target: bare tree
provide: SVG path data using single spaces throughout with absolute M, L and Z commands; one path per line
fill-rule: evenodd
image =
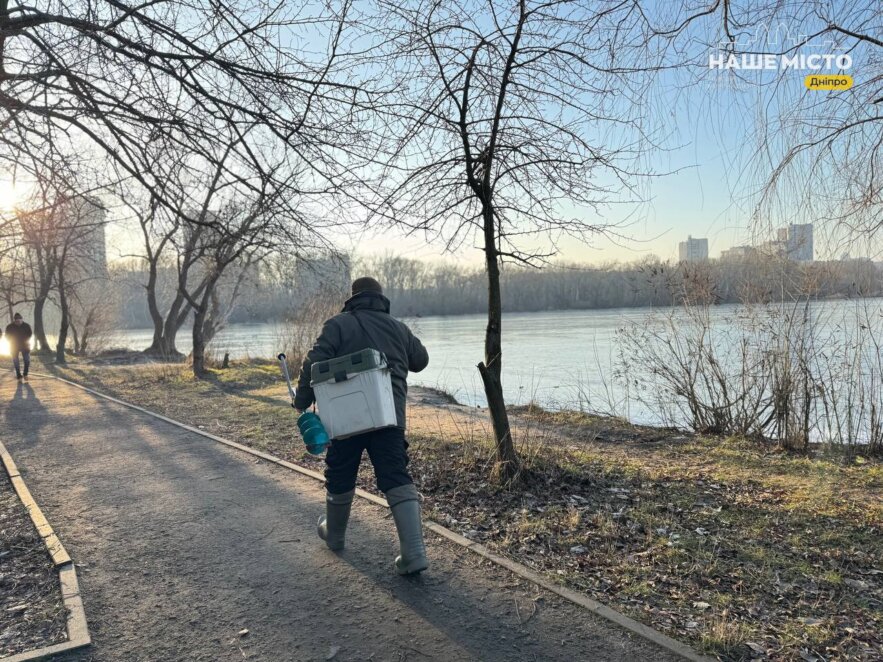
M 294 258 L 300 250 L 308 250 L 324 242 L 322 236 L 325 223 L 309 215 L 309 206 L 305 201 L 293 195 L 296 180 L 304 175 L 302 170 L 292 165 L 286 154 L 279 154 L 271 167 L 254 171 L 241 178 L 251 177 L 250 181 L 231 183 L 223 179 L 224 171 L 236 157 L 236 149 L 247 136 L 243 135 L 227 146 L 217 159 L 218 165 L 213 175 L 201 188 L 203 200 L 200 210 L 193 214 L 195 222 L 184 222 L 186 249 L 179 258 L 179 276 L 178 291 L 193 310 L 192 349 L 192 366 L 195 377 L 203 377 L 206 373 L 205 352 L 207 344 L 222 327 L 240 292 L 241 286 L 253 267 L 272 252 L 289 252 Z M 227 302 L 222 304 L 220 286 L 225 276 L 231 280 Z M 181 276 L 194 267 L 198 269 L 199 279 L 187 281 Z
M 72 289 L 69 307 L 70 324 L 74 353 L 78 355 L 85 355 L 96 349 L 100 349 L 104 340 L 117 324 L 117 315 L 119 303 L 114 296 L 115 288 L 109 278 L 102 275 L 94 278 L 89 278 L 78 284 Z
M 883 21 L 878 3 L 871 0 L 844 3 L 732 0 L 710 0 L 706 2 L 663 3 L 637 2 L 645 21 L 648 38 L 670 43 L 674 64 L 689 64 L 701 82 L 712 84 L 711 93 L 716 101 L 723 90 L 737 113 L 757 118 L 753 134 L 744 136 L 744 151 L 732 169 L 740 178 L 731 185 L 749 194 L 755 225 L 767 230 L 771 222 L 808 222 L 827 232 L 827 246 L 836 256 L 845 246 L 877 234 L 883 225 Z M 834 90 L 806 90 L 806 75 L 852 74 L 853 85 Z M 729 67 L 722 71 L 710 68 L 710 56 L 759 63 L 764 56 L 773 56 L 774 66 Z M 821 69 L 783 67 L 782 57 L 792 59 L 816 55 L 829 56 Z
M 200 241 L 203 233 L 212 231 L 200 225 L 185 222 L 184 214 L 172 211 L 161 206 L 156 198 L 142 196 L 139 191 L 122 187 L 118 194 L 121 201 L 138 223 L 142 239 L 143 254 L 135 256 L 146 263 L 147 277 L 144 283 L 147 305 L 153 327 L 153 339 L 145 353 L 167 359 L 182 357 L 176 346 L 177 334 L 192 312 L 185 293 L 193 269 L 204 253 L 206 247 Z M 167 305 L 163 305 L 161 286 L 161 274 L 163 270 L 175 272 L 174 285 Z
M 66 363 L 68 335 L 75 322 L 73 311 L 77 303 L 83 301 L 86 289 L 97 281 L 107 281 L 103 226 L 105 222 L 105 210 L 96 199 L 75 197 L 66 201 L 60 211 L 58 240 L 52 247 L 53 259 L 56 266 L 56 289 L 61 316 L 56 347 L 56 363 Z M 95 309 L 102 304 L 93 304 L 93 321 Z M 79 340 L 74 345 L 79 349 Z
M 28 302 L 27 287 L 28 275 L 26 254 L 24 248 L 20 243 L 20 236 L 16 234 L 2 237 L 3 247 L 0 251 L 0 295 L 7 311 L 10 320 L 19 306 Z
M 384 172 L 384 194 L 375 208 L 376 214 L 414 231 L 441 238 L 451 250 L 475 239 L 484 253 L 488 317 L 483 360 L 479 366 L 496 438 L 496 476 L 505 483 L 519 474 L 519 462 L 503 398 L 501 269 L 506 261 L 538 266 L 555 253 L 555 242 L 564 234 L 584 239 L 605 228 L 599 212 L 609 202 L 637 201 L 636 176 L 641 170 L 639 162 L 649 137 L 643 118 L 642 94 L 652 58 L 639 32 L 643 19 L 630 3 L 543 1 L 460 0 L 447 2 L 383 2 L 383 33 L 399 95 L 389 100 L 383 114 L 391 129 L 378 145 L 389 166 Z
M 39 181 L 39 186 L 32 196 L 32 205 L 16 210 L 21 250 L 19 254 L 25 263 L 26 287 L 30 292 L 29 301 L 33 303 L 34 333 L 38 351 L 50 352 L 44 317 L 44 309 L 54 291 L 58 297 L 57 302 L 61 315 L 61 322 L 55 349 L 57 361 L 63 362 L 70 321 L 70 301 L 75 289 L 84 283 L 104 274 L 104 209 L 97 199 L 55 188 L 56 183 L 52 178 Z
M 61 239 L 60 225 L 61 205 L 60 200 L 54 199 L 47 206 L 17 211 L 18 227 L 23 256 L 27 265 L 26 270 L 27 276 L 26 285 L 27 291 L 26 300 L 33 304 L 33 326 L 35 345 L 34 349 L 39 352 L 49 352 L 50 348 L 46 333 L 44 321 L 44 310 L 57 277 L 57 260 L 56 247 Z M 50 194 L 44 190 L 43 194 Z
M 164 184 L 168 161 L 154 158 L 156 147 L 195 156 L 217 167 L 215 145 L 226 144 L 242 125 L 259 126 L 262 141 L 291 148 L 311 172 L 316 190 L 328 189 L 330 178 L 341 171 L 332 152 L 340 146 L 357 144 L 360 135 L 348 128 L 348 119 L 337 120 L 328 111 L 340 104 L 347 108 L 361 96 L 356 86 L 335 81 L 341 25 L 350 4 L 345 1 L 334 10 L 330 6 L 290 7 L 282 3 L 250 3 L 234 0 L 206 3 L 166 0 L 132 5 L 115 0 L 79 0 L 26 4 L 0 0 L 0 170 L 25 171 L 34 176 L 58 165 L 58 154 L 99 153 L 165 206 L 177 212 Z M 247 162 L 253 170 L 263 168 L 260 150 L 240 142 L 237 162 Z M 314 41 L 327 37 L 328 48 L 297 51 L 282 44 L 299 43 L 291 35 L 308 35 Z M 240 173 L 229 170 L 224 176 L 235 180 Z M 63 167 L 55 175 L 65 178 Z

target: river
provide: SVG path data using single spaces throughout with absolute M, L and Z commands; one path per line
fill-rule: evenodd
M 664 315 L 668 312 L 634 308 L 584 311 L 557 311 L 503 315 L 503 381 L 507 403 L 526 404 L 533 401 L 552 409 L 580 409 L 621 415 L 635 422 L 657 424 L 662 422 L 659 411 L 630 396 L 614 374 L 622 364 L 617 334 L 620 329 L 645 325 L 651 315 Z M 483 334 L 486 321 L 483 315 L 411 318 L 405 320 L 425 344 L 430 354 L 429 368 L 408 378 L 411 383 L 443 389 L 465 404 L 485 405 L 481 382 L 475 365 L 483 358 Z M 284 339 L 287 335 L 283 325 L 271 324 L 234 324 L 225 329 L 212 343 L 209 352 L 220 358 L 227 351 L 232 358 L 269 358 L 286 349 Z M 835 334 L 843 334 L 857 305 L 883 321 L 883 299 L 867 299 L 860 302 L 839 301 L 813 304 L 813 315 Z M 150 344 L 150 330 L 115 331 L 107 346 L 141 348 Z M 736 306 L 727 305 L 711 308 L 711 318 L 728 328 L 742 311 Z M 189 332 L 181 330 L 178 348 L 185 353 L 189 351 Z
M 513 404 L 525 404 L 531 400 L 552 408 L 578 408 L 589 404 L 580 393 L 603 389 L 613 362 L 615 350 L 614 337 L 617 329 L 631 323 L 640 323 L 648 314 L 641 308 L 598 311 L 566 311 L 504 315 L 503 349 L 504 385 L 507 400 Z M 424 371 L 409 376 L 409 383 L 443 389 L 465 404 L 485 405 L 481 382 L 476 366 L 483 357 L 483 337 L 486 318 L 481 315 L 457 316 L 412 318 L 404 320 L 421 339 L 430 353 L 430 364 Z M 286 332 L 283 324 L 233 324 L 223 330 L 211 344 L 210 353 L 219 357 L 229 351 L 231 358 L 269 358 L 284 350 Z M 149 345 L 153 331 L 146 329 L 115 331 L 106 343 L 112 347 L 142 348 Z M 178 338 L 178 349 L 186 353 L 190 351 L 189 332 L 183 329 Z

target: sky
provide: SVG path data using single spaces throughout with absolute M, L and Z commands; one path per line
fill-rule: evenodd
M 649 170 L 668 174 L 645 182 L 646 203 L 633 208 L 609 210 L 603 218 L 586 220 L 614 223 L 627 216 L 629 222 L 617 228 L 616 236 L 595 235 L 581 241 L 567 237 L 558 242 L 559 260 L 586 263 L 629 262 L 651 255 L 664 259 L 677 259 L 678 243 L 690 236 L 708 238 L 710 257 L 718 257 L 722 251 L 736 245 L 755 244 L 771 238 L 776 229 L 793 219 L 754 216 L 756 195 L 774 164 L 768 161 L 764 170 L 759 143 L 768 126 L 788 115 L 790 108 L 781 113 L 779 105 L 803 98 L 813 104 L 827 92 L 804 90 L 804 70 L 783 73 L 785 83 L 770 89 L 779 72 L 740 72 L 740 76 L 708 69 L 709 42 L 719 25 L 711 25 L 689 46 L 698 70 L 661 77 L 649 97 L 648 108 L 653 120 L 666 127 L 666 149 L 654 151 L 648 158 Z M 480 264 L 484 256 L 478 248 L 464 245 L 455 254 L 445 254 L 443 245 L 428 243 L 423 236 L 408 237 L 393 229 L 378 227 L 338 237 L 341 246 L 367 254 L 393 252 L 427 260 L 443 259 L 471 264 Z M 740 41 L 757 43 L 750 51 L 781 52 L 786 41 L 800 36 L 788 25 L 778 22 L 738 36 Z M 832 247 L 828 255 L 821 237 L 821 228 L 817 228 L 817 258 L 842 256 L 841 249 Z M 825 52 L 824 45 L 811 40 L 800 52 Z M 862 75 L 862 50 L 854 51 L 856 76 Z M 859 250 L 852 255 L 872 253 Z
M 691 146 L 694 153 L 685 148 L 676 167 L 684 169 L 650 184 L 648 193 L 651 199 L 639 212 L 636 219 L 627 221 L 613 238 L 600 235 L 588 236 L 585 242 L 569 237 L 560 238 L 558 260 L 584 263 L 631 262 L 652 254 L 664 259 L 675 259 L 678 254 L 678 243 L 689 236 L 709 238 L 709 253 L 713 258 L 726 248 L 751 241 L 751 228 L 746 211 L 733 201 L 727 178 L 727 168 L 712 139 L 705 136 L 698 136 Z M 453 254 L 444 252 L 444 245 L 428 243 L 423 236 L 405 236 L 402 232 L 384 227 L 375 227 L 356 234 L 339 235 L 335 241 L 342 246 L 365 254 L 402 253 L 416 259 L 453 261 L 472 265 L 482 262 L 484 254 L 476 247 L 463 247 Z M 611 211 L 606 220 L 617 221 L 617 211 Z
M 627 217 L 628 221 L 617 228 L 617 236 L 590 235 L 584 243 L 569 237 L 558 240 L 559 260 L 584 263 L 629 262 L 651 255 L 666 259 L 677 258 L 678 244 L 689 236 L 707 238 L 711 258 L 734 245 L 749 244 L 765 239 L 779 222 L 771 218 L 759 234 L 757 224 L 752 222 L 753 196 L 760 180 L 755 172 L 750 172 L 756 137 L 776 110 L 775 105 L 764 108 L 764 101 L 758 90 L 734 88 L 732 77 L 720 72 L 709 73 L 706 68 L 701 84 L 685 85 L 682 78 L 660 76 L 659 84 L 653 89 L 648 106 L 655 122 L 665 127 L 667 149 L 655 151 L 647 157 L 649 170 L 669 174 L 648 180 L 642 189 L 647 201 L 636 207 L 609 209 L 605 217 L 585 220 L 612 223 Z M 362 254 L 394 253 L 428 261 L 441 260 L 479 265 L 484 257 L 478 248 L 465 243 L 456 253 L 446 253 L 442 243 L 429 243 L 424 236 L 405 236 L 397 229 L 386 227 L 375 227 L 329 237 L 341 249 Z M 119 226 L 108 228 L 109 258 L 137 252 L 130 227 Z M 693 54 L 699 67 L 710 51 L 706 44 L 695 44 Z M 792 82 L 801 88 L 803 75 L 795 73 Z M 8 191 L 0 181 L 0 206 Z M 861 71 L 860 53 L 856 53 L 857 71 Z
M 746 139 L 753 131 L 753 119 L 743 114 L 732 116 L 720 114 L 721 106 L 706 97 L 699 99 L 697 95 L 681 100 L 681 107 L 671 117 L 672 148 L 650 157 L 650 170 L 669 174 L 645 182 L 646 203 L 626 209 L 610 209 L 598 220 L 616 224 L 626 219 L 613 236 L 593 235 L 582 241 L 569 237 L 559 239 L 557 260 L 582 263 L 631 262 L 652 254 L 666 260 L 678 257 L 678 243 L 690 236 L 708 238 L 711 258 L 731 246 L 752 242 L 754 228 L 750 222 L 750 210 L 735 192 L 744 185 L 734 165 L 745 160 L 744 148 Z M 336 239 L 341 245 L 365 254 L 404 253 L 413 258 L 479 264 L 484 256 L 477 247 L 464 246 L 455 253 L 445 253 L 443 245 L 430 243 L 422 236 L 409 237 L 394 229 L 374 227 L 355 234 L 341 234 Z M 702 112 L 703 121 L 696 121 L 695 113 L 710 104 L 715 106 L 715 112 Z M 659 93 L 659 100 L 664 99 L 664 91 Z

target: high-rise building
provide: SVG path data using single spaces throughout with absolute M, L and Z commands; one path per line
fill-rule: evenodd
M 688 236 L 687 240 L 679 243 L 679 260 L 682 262 L 691 262 L 708 260 L 708 238 L 692 238 L 692 236 Z
M 789 259 L 796 261 L 807 262 L 812 262 L 814 259 L 814 249 L 813 228 L 813 224 L 791 224 L 787 230 L 786 252 Z
M 75 268 L 80 272 L 77 276 L 84 277 L 107 276 L 106 239 L 106 210 L 98 200 L 86 197 L 74 199 L 66 212 L 68 216 L 66 224 L 70 237 L 69 253 Z

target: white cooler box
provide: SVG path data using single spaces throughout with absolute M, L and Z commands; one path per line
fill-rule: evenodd
M 384 356 L 376 350 L 368 349 L 352 354 L 313 364 L 311 370 L 311 386 L 314 391 L 319 415 L 330 439 L 341 439 L 374 430 L 397 425 L 397 421 L 390 372 Z

